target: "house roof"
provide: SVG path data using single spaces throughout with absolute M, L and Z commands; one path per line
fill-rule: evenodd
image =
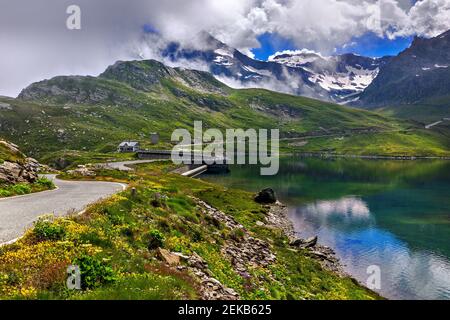
M 134 147 L 139 145 L 139 142 L 131 141 L 126 141 L 122 142 L 119 146 L 120 147 L 124 147 L 129 146 Z

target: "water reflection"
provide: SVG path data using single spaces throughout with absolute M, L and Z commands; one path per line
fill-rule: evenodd
M 344 265 L 347 272 L 364 284 L 367 279 L 367 268 L 372 265 L 380 266 L 382 273 L 382 286 L 380 293 L 386 297 L 393 299 L 450 299 L 450 262 L 444 257 L 440 256 L 433 252 L 411 249 L 406 242 L 399 239 L 392 233 L 381 229 L 376 225 L 375 218 L 371 215 L 369 205 L 363 199 L 355 197 L 345 197 L 338 200 L 318 201 L 295 208 L 290 208 L 290 217 L 298 234 L 303 237 L 311 237 L 317 235 L 323 244 L 333 247 Z
M 450 299 L 450 200 L 448 193 L 450 186 L 450 161 L 377 161 L 337 159 L 329 160 L 288 158 L 282 160 L 280 174 L 275 177 L 260 177 L 257 168 L 246 166 L 233 166 L 230 175 L 203 177 L 230 187 L 256 191 L 269 186 L 275 189 L 281 200 L 289 205 L 291 218 L 298 233 L 304 238 L 318 235 L 320 243 L 334 248 L 350 274 L 365 284 L 367 277 L 366 270 L 369 265 L 379 265 L 382 271 L 382 294 L 388 298 L 399 299 Z
M 354 219 L 368 219 L 371 217 L 369 209 L 367 205 L 362 199 L 354 197 L 347 197 L 339 200 L 329 201 L 317 201 L 312 204 L 309 204 L 304 207 L 299 209 L 306 214 L 313 215 L 316 217 L 320 217 L 324 220 L 336 215 L 350 222 Z

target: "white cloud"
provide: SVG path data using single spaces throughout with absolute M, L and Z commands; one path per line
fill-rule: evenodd
M 417 35 L 427 37 L 434 37 L 450 29 L 450 0 L 423 0 L 416 3 L 416 5 L 411 8 L 406 17 L 402 21 L 402 23 L 397 30 L 396 30 L 388 35 L 393 38 L 400 36 L 405 36 L 417 34 Z
M 336 47 L 350 42 L 353 37 L 372 31 L 382 36 L 396 37 L 415 34 L 433 36 L 450 28 L 450 0 L 422 0 L 413 5 L 410 0 L 199 0 L 136 0 L 132 1 L 112 0 L 33 0 L 0 0 L 0 94 L 14 95 L 31 82 L 61 74 L 98 74 L 116 60 L 136 58 L 136 52 L 148 57 L 154 55 L 157 42 L 153 41 L 142 42 L 142 26 L 147 23 L 153 25 L 167 41 L 176 40 L 187 46 L 200 47 L 204 44 L 195 36 L 201 31 L 208 31 L 220 40 L 250 55 L 250 49 L 259 46 L 257 37 L 266 32 L 276 32 L 291 40 L 300 48 L 308 48 L 328 54 Z M 68 31 L 65 26 L 66 8 L 76 2 L 82 9 L 82 31 Z M 383 23 L 379 23 L 380 9 Z
M 307 49 L 302 49 L 300 50 L 284 50 L 277 52 L 274 54 L 268 57 L 268 61 L 274 61 L 275 58 L 280 55 L 300 55 L 307 54 L 316 55 L 322 58 L 326 58 L 319 52 L 313 50 Z

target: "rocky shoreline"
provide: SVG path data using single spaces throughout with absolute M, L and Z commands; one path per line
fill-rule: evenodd
M 289 244 L 292 249 L 298 251 L 302 250 L 307 252 L 307 254 L 320 263 L 323 268 L 337 274 L 342 277 L 350 276 L 345 273 L 343 266 L 338 259 L 334 250 L 326 246 L 318 244 L 318 238 L 316 237 L 308 239 L 302 239 L 297 236 L 294 230 L 293 224 L 289 218 L 287 205 L 286 206 L 278 201 L 276 203 L 266 206 L 269 211 L 266 217 L 267 225 L 282 230 L 284 233 L 290 240 Z
M 256 267 L 267 267 L 277 260 L 277 256 L 271 249 L 270 243 L 253 237 L 249 231 L 232 217 L 203 201 L 197 198 L 193 198 L 202 213 L 223 224 L 230 232 L 239 235 L 226 239 L 221 252 L 231 263 L 236 272 L 245 279 L 252 280 L 248 269 Z M 265 222 L 259 221 L 258 226 L 281 230 L 290 240 L 289 245 L 292 251 L 305 253 L 315 260 L 319 262 L 322 267 L 342 277 L 348 276 L 343 270 L 343 268 L 332 249 L 317 243 L 317 237 L 307 240 L 296 237 L 293 225 L 288 216 L 288 208 L 276 200 L 273 204 L 263 204 L 267 210 Z M 161 261 L 181 272 L 189 272 L 198 282 L 201 299 L 206 300 L 239 300 L 240 296 L 235 290 L 227 287 L 212 276 L 207 263 L 196 253 L 186 256 L 176 252 L 170 252 L 160 248 L 158 254 Z
M 230 233 L 236 235 L 226 239 L 221 250 L 222 255 L 226 257 L 240 276 L 251 281 L 250 269 L 256 267 L 267 267 L 277 261 L 277 256 L 269 242 L 254 237 L 252 233 L 230 216 L 198 198 L 191 197 L 203 214 L 224 225 Z M 344 271 L 344 267 L 332 248 L 319 244 L 318 236 L 308 239 L 300 238 L 294 228 L 293 223 L 289 217 L 289 208 L 278 200 L 275 193 L 270 187 L 261 191 L 254 196 L 254 201 L 262 205 L 266 212 L 264 220 L 255 222 L 257 226 L 280 230 L 289 240 L 289 250 L 308 256 L 319 263 L 322 268 L 342 278 L 347 277 L 360 285 L 364 286 Z M 192 276 L 198 284 L 201 300 L 241 300 L 240 295 L 234 289 L 227 287 L 214 277 L 209 269 L 207 262 L 195 252 L 189 256 L 159 248 L 158 255 L 162 262 L 180 272 L 186 272 Z M 178 175 L 184 168 L 179 168 Z
M 344 266 L 336 256 L 335 252 L 332 248 L 318 244 L 318 237 L 314 237 L 309 239 L 303 239 L 298 237 L 294 229 L 293 224 L 290 219 L 288 213 L 288 207 L 278 201 L 277 202 L 268 206 L 269 212 L 266 218 L 267 224 L 275 228 L 281 229 L 290 240 L 289 246 L 290 245 L 292 249 L 297 251 L 301 250 L 305 251 L 312 258 L 319 262 L 324 269 L 334 273 L 341 277 L 346 277 L 350 278 L 361 286 L 367 288 L 365 284 L 363 284 L 344 271 Z

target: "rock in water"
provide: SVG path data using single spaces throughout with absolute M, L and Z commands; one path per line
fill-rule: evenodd
M 256 195 L 255 200 L 257 202 L 263 204 L 273 204 L 277 202 L 277 199 L 274 190 L 270 188 L 268 188 L 261 191 Z

